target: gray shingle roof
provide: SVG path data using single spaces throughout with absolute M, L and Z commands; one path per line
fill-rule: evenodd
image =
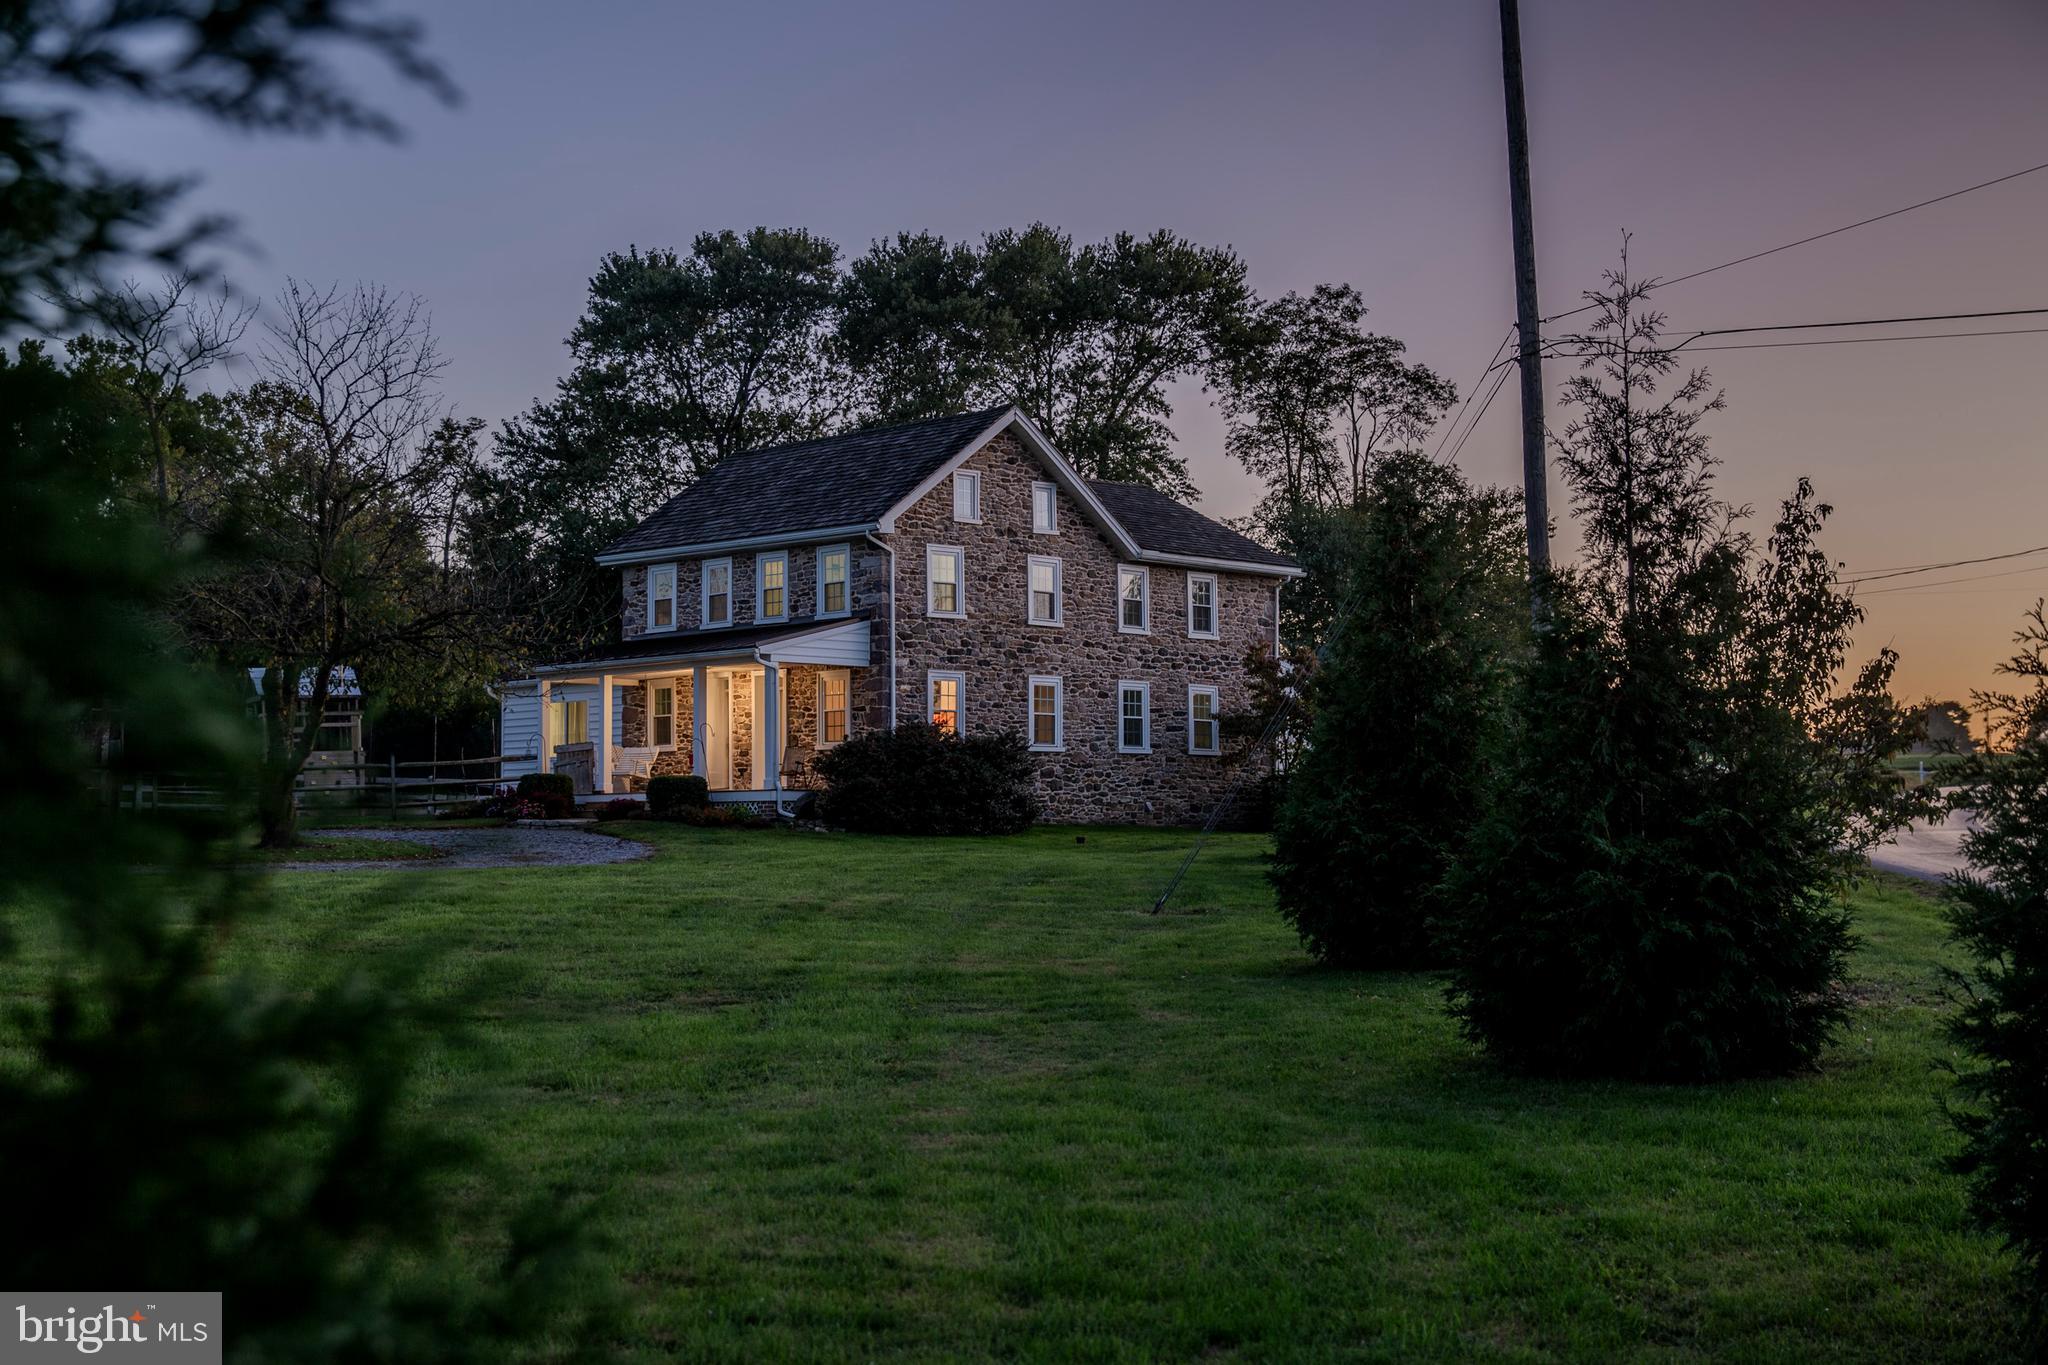
M 1232 561 L 1286 568 L 1297 567 L 1294 560 L 1267 548 L 1151 487 L 1090 479 L 1089 487 L 1113 517 L 1145 551 Z
M 1007 406 L 745 452 L 729 457 L 605 549 L 604 554 L 712 543 L 873 523 L 1007 410 Z

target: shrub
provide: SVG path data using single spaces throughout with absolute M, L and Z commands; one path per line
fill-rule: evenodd
M 1655 317 L 1639 310 L 1642 288 L 1616 278 L 1585 370 L 1567 388 L 1582 416 L 1565 429 L 1560 462 L 1585 539 L 1582 564 L 1542 582 L 1548 615 L 1514 702 L 1496 788 L 1448 887 L 1444 927 L 1453 961 L 1452 1004 L 1468 1036 L 1509 1065 L 1540 1072 L 1694 1081 L 1783 1072 L 1812 1065 L 1842 1019 L 1849 924 L 1838 893 L 1868 847 L 1908 818 L 1917 803 L 1886 771 L 1884 756 L 1908 743 L 1911 726 L 1886 690 L 1894 658 L 1881 652 L 1843 696 L 1832 691 L 1860 613 L 1815 539 L 1828 514 L 1802 479 L 1757 558 L 1738 511 L 1715 497 L 1702 419 L 1721 403 L 1697 372 L 1654 408 L 1646 397 L 1678 360 L 1656 345 Z
M 1440 960 L 1432 930 L 1438 887 L 1480 812 L 1481 744 L 1502 703 L 1511 653 L 1524 634 L 1522 525 L 1517 500 L 1502 492 L 1473 490 L 1458 473 L 1416 454 L 1391 454 L 1372 466 L 1359 508 L 1331 518 L 1326 536 L 1347 543 L 1345 608 L 1307 689 L 1313 721 L 1306 744 L 1289 769 L 1285 797 L 1274 815 L 1275 850 L 1269 871 L 1280 910 L 1318 960 L 1345 967 L 1416 967 Z
M 558 796 L 573 805 L 575 794 L 574 784 L 570 775 L 558 773 L 532 773 L 521 776 L 516 786 L 516 795 L 523 798 L 543 800 L 550 796 Z
M 2037 1308 L 2048 1322 L 2048 619 L 2038 601 L 2018 638 L 2022 650 L 1999 671 L 2033 681 L 2030 695 L 1977 692 L 1974 702 L 1994 719 L 2007 753 L 1974 756 L 1947 774 L 1962 786 L 1954 801 L 1978 815 L 1978 825 L 1962 842 L 1973 870 L 1953 877 L 1945 889 L 1946 912 L 1955 937 L 1975 961 L 1971 977 L 1962 981 L 1948 1031 L 1968 1059 L 1956 1072 L 1960 1103 L 1949 1114 L 1966 1142 L 1954 1166 L 1969 1179 L 1971 1208 L 1979 1222 L 2008 1240 L 2029 1276 Z
M 827 786 L 817 796 L 818 818 L 831 825 L 864 832 L 929 835 L 1014 833 L 1026 829 L 1038 814 L 1031 788 L 1033 765 L 1025 738 L 1016 732 L 960 738 L 934 726 L 919 723 L 859 735 L 819 754 L 814 765 Z
M 646 791 L 647 812 L 656 818 L 671 818 L 687 811 L 702 809 L 709 804 L 708 782 L 702 776 L 691 774 L 664 774 L 649 778 Z
M 646 813 L 644 803 L 627 798 L 621 798 L 600 804 L 592 809 L 591 813 L 600 821 L 611 821 L 639 819 Z

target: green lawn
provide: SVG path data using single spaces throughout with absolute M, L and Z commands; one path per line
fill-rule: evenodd
M 1999 1359 L 2019 1352 L 2004 1255 L 1965 1222 L 1959 1183 L 1939 1166 L 1952 1144 L 1938 1112 L 1937 966 L 1947 955 L 1932 902 L 1899 880 L 1861 893 L 1856 1017 L 1818 1075 L 1697 1090 L 1507 1079 L 1457 1039 L 1432 977 L 1318 971 L 1270 909 L 1256 837 L 1218 838 L 1164 917 L 1143 910 L 1188 843 L 1176 833 L 1049 830 L 1007 840 L 914 841 L 640 825 L 659 853 L 651 862 L 593 869 L 328 873 L 276 877 L 282 913 L 242 933 L 236 952 L 285 974 L 345 947 L 369 959 L 439 945 L 438 992 L 486 981 L 475 1038 L 441 1048 L 421 1099 L 442 1122 L 487 1140 L 511 1171 L 599 1198 L 626 1307 L 616 1326 L 623 1359 L 1073 1359 Z

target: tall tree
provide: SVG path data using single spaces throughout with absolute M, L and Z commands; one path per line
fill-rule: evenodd
M 1884 767 L 1913 729 L 1887 690 L 1893 659 L 1886 651 L 1864 666 L 1847 693 L 1833 692 L 1860 614 L 1816 540 L 1830 511 L 1801 480 L 1761 548 L 1743 530 L 1741 513 L 1716 497 L 1703 419 L 1722 404 L 1705 373 L 1685 374 L 1661 400 L 1657 390 L 1679 367 L 1625 265 L 1591 301 L 1600 309 L 1595 331 L 1576 340 L 1586 364 L 1565 391 L 1579 414 L 1559 438 L 1560 462 L 1584 536 L 1584 562 L 1543 585 L 1550 611 L 1513 706 L 1496 787 L 1447 897 L 1454 1007 L 1468 1035 L 1509 1064 L 1533 1070 L 1696 1081 L 1783 1071 L 1810 1064 L 1841 1021 L 1848 922 L 1837 896 L 1866 848 L 1908 819 L 1917 805 Z
M 1973 698 L 2001 752 L 1977 754 L 1943 776 L 1958 787 L 1952 806 L 1974 812 L 1977 824 L 1963 839 L 1969 869 L 1952 877 L 1944 889 L 1945 910 L 1954 936 L 1974 962 L 1970 976 L 1958 980 L 1948 1032 L 1967 1059 L 1957 1071 L 1958 1104 L 1950 1112 L 1965 1141 L 1954 1166 L 1968 1178 L 1972 1211 L 1980 1223 L 2005 1238 L 2018 1254 L 2038 1314 L 2048 1315 L 2048 605 L 2037 599 L 2015 638 L 2016 652 L 1998 668 L 2015 689 L 1975 692 Z
M 968 410 L 987 401 L 993 387 L 995 358 L 1003 344 L 1003 331 L 986 292 L 980 255 L 967 243 L 948 243 L 943 236 L 919 231 L 876 242 L 848 267 L 835 347 L 859 382 L 859 403 L 865 420 L 875 424 L 911 421 Z
M 352 666 L 366 678 L 381 674 L 387 692 L 410 680 L 438 695 L 455 680 L 488 678 L 501 659 L 505 583 L 456 563 L 444 546 L 455 500 L 473 478 L 475 427 L 447 427 L 436 385 L 443 363 L 418 301 L 368 287 L 315 289 L 292 280 L 282 292 L 262 363 L 266 378 L 235 398 L 232 462 L 218 471 L 213 529 L 239 549 L 231 562 L 192 582 L 181 615 L 189 636 L 227 666 L 264 668 L 265 745 L 257 807 L 266 846 L 287 846 L 297 838 L 293 787 L 314 745 L 339 669 Z
M 1327 515 L 1348 522 L 1344 613 L 1309 684 L 1312 727 L 1302 751 L 1288 764 L 1270 872 L 1280 909 L 1315 956 L 1336 966 L 1411 967 L 1439 961 L 1435 929 L 1440 883 L 1482 810 L 1483 753 L 1500 716 L 1523 635 L 1520 499 L 1499 490 L 1478 490 L 1416 452 L 1382 455 L 1369 464 L 1358 504 Z
M 1455 387 L 1426 367 L 1404 361 L 1405 343 L 1364 330 L 1365 303 L 1350 285 L 1318 285 L 1306 297 L 1293 292 L 1258 306 L 1254 326 L 1223 391 L 1221 405 L 1229 424 L 1225 449 L 1268 487 L 1253 522 L 1265 533 L 1284 540 L 1289 524 L 1304 511 L 1356 505 L 1365 494 L 1369 466 L 1380 453 L 1414 449 L 1455 398 Z

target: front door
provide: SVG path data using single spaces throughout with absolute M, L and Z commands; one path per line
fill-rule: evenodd
M 712 671 L 706 678 L 707 696 L 704 711 L 706 730 L 706 769 L 708 785 L 714 790 L 729 790 L 732 784 L 731 757 L 731 706 L 732 674 Z

